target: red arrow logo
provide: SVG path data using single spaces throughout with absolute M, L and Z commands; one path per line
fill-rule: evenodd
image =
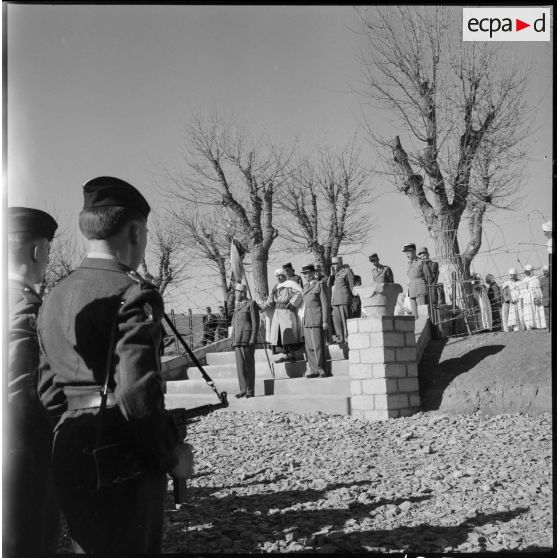
M 519 31 L 528 27 L 531 25 L 521 20 L 516 18 L 516 31 Z

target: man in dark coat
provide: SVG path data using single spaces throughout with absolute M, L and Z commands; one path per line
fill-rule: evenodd
M 335 335 L 335 342 L 341 344 L 347 342 L 347 329 L 346 322 L 351 316 L 352 293 L 354 282 L 354 277 L 352 272 L 348 266 L 344 265 L 342 257 L 332 257 L 331 272 L 326 285 L 332 289 L 331 301 L 332 311 L 332 318 Z
M 255 390 L 255 362 L 254 357 L 260 321 L 258 307 L 255 301 L 247 299 L 247 286 L 239 283 L 235 288 L 235 310 L 232 319 L 232 345 L 235 352 L 237 372 L 239 382 L 240 392 L 234 397 L 239 398 L 244 397 L 249 398 L 254 396 Z
M 497 331 L 502 329 L 501 309 L 502 305 L 502 293 L 500 288 L 496 282 L 495 278 L 492 274 L 488 274 L 485 278 L 486 283 L 488 284 L 487 293 L 491 308 L 492 316 L 492 330 Z
M 228 318 L 225 312 L 225 306 L 218 306 L 219 313 L 216 317 L 215 342 L 216 341 L 228 338 Z
M 84 208 L 79 217 L 80 229 L 89 242 L 87 256 L 76 270 L 51 290 L 39 314 L 38 331 L 41 354 L 39 389 L 42 403 L 56 421 L 53 466 L 61 504 L 75 552 L 101 555 L 156 554 L 162 552 L 163 514 L 168 472 L 179 478 L 186 478 L 191 472 L 192 451 L 188 446 L 179 442 L 177 431 L 171 416 L 165 409 L 159 352 L 162 338 L 163 299 L 157 289 L 138 275 L 136 269 L 144 257 L 147 240 L 147 219 L 150 209 L 146 200 L 133 186 L 117 178 L 99 177 L 84 184 Z M 92 451 L 102 446 L 109 448 L 129 447 L 135 467 L 121 474 L 121 460 L 99 457 L 100 470 L 108 473 L 107 484 L 97 485 L 98 478 Z M 100 392 L 107 378 L 106 408 Z
M 543 265 L 543 275 L 540 279 L 540 285 L 542 294 L 542 298 L 540 302 L 544 308 L 544 312 L 547 330 L 550 331 L 551 327 L 550 319 L 551 319 L 550 313 L 551 299 L 552 292 L 550 282 L 550 273 L 548 265 Z
M 427 264 L 430 270 L 432 283 L 427 283 L 428 293 L 432 300 L 432 304 L 435 306 L 445 304 L 445 294 L 443 284 L 438 283 L 439 275 L 439 266 L 437 261 L 431 261 L 427 247 L 421 247 L 418 251 L 418 255 L 421 260 Z
M 206 314 L 204 314 L 202 318 L 203 330 L 203 334 L 202 345 L 206 345 L 215 341 L 215 337 L 217 322 L 217 318 L 212 312 L 210 307 L 206 307 Z
M 297 283 L 298 283 L 302 288 L 303 284 L 301 277 L 295 273 L 291 263 L 288 263 L 283 266 L 283 270 L 285 271 L 287 276 L 287 280 L 291 280 L 296 282 Z
M 328 327 L 329 304 L 325 286 L 323 282 L 316 279 L 314 265 L 310 264 L 302 267 L 302 273 L 306 282 L 303 288 L 303 295 L 304 311 L 303 320 L 305 348 L 309 369 L 304 375 L 308 378 L 327 376 L 326 365 L 326 334 Z
M 428 303 L 428 291 L 427 286 L 433 283 L 431 272 L 428 264 L 417 257 L 415 244 L 404 244 L 403 251 L 407 256 L 408 260 L 407 274 L 409 279 L 408 290 L 408 294 L 412 313 L 417 319 L 418 315 L 418 305 L 423 305 Z
M 35 209 L 20 207 L 9 207 L 7 212 L 8 222 L 8 282 L 9 326 L 6 429 L 4 450 L 5 462 L 3 473 L 4 506 L 3 511 L 3 556 L 31 558 L 56 551 L 58 528 L 58 511 L 53 494 L 53 487 L 50 475 L 50 455 L 52 443 L 52 429 L 48 416 L 40 403 L 37 393 L 39 350 L 36 327 L 37 317 L 42 301 L 33 286 L 43 281 L 47 265 L 50 244 L 58 224 L 48 213 Z

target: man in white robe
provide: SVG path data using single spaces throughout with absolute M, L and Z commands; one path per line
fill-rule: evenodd
M 488 289 L 483 283 L 480 274 L 477 273 L 473 275 L 473 295 L 480 312 L 479 318 L 480 318 L 480 330 L 492 330 L 492 311 L 488 294 Z
M 544 313 L 544 309 L 541 303 L 542 299 L 542 292 L 539 277 L 533 274 L 533 268 L 530 264 L 524 265 L 524 277 L 521 281 L 520 290 L 520 295 L 523 308 L 523 316 L 526 329 L 537 329 L 546 328 L 546 322 Z
M 517 272 L 513 267 L 508 271 L 509 279 L 502 284 L 502 296 L 503 300 L 502 313 L 502 322 L 503 330 L 507 332 L 517 330 L 525 330 L 523 318 L 520 290 L 521 281 L 517 277 Z
M 287 279 L 285 269 L 279 268 L 274 272 L 278 282 L 272 289 L 267 299 L 260 308 L 265 311 L 273 310 L 270 327 L 265 329 L 267 330 L 266 341 L 275 347 L 282 347 L 286 356 L 276 362 L 295 361 L 295 350 L 303 340 L 303 331 L 298 311 L 302 301 L 302 288 L 297 282 Z

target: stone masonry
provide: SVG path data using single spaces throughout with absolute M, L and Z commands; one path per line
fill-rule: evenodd
M 415 318 L 411 316 L 380 316 L 382 317 L 358 318 L 348 320 L 349 368 L 351 391 L 351 414 L 369 419 L 382 420 L 410 415 L 416 412 L 420 405 L 416 344 L 415 335 Z

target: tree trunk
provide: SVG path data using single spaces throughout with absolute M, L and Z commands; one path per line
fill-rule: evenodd
M 257 244 L 252 248 L 251 253 L 252 270 L 253 286 L 252 297 L 259 304 L 266 300 L 269 292 L 267 272 L 268 252 L 261 244 Z

